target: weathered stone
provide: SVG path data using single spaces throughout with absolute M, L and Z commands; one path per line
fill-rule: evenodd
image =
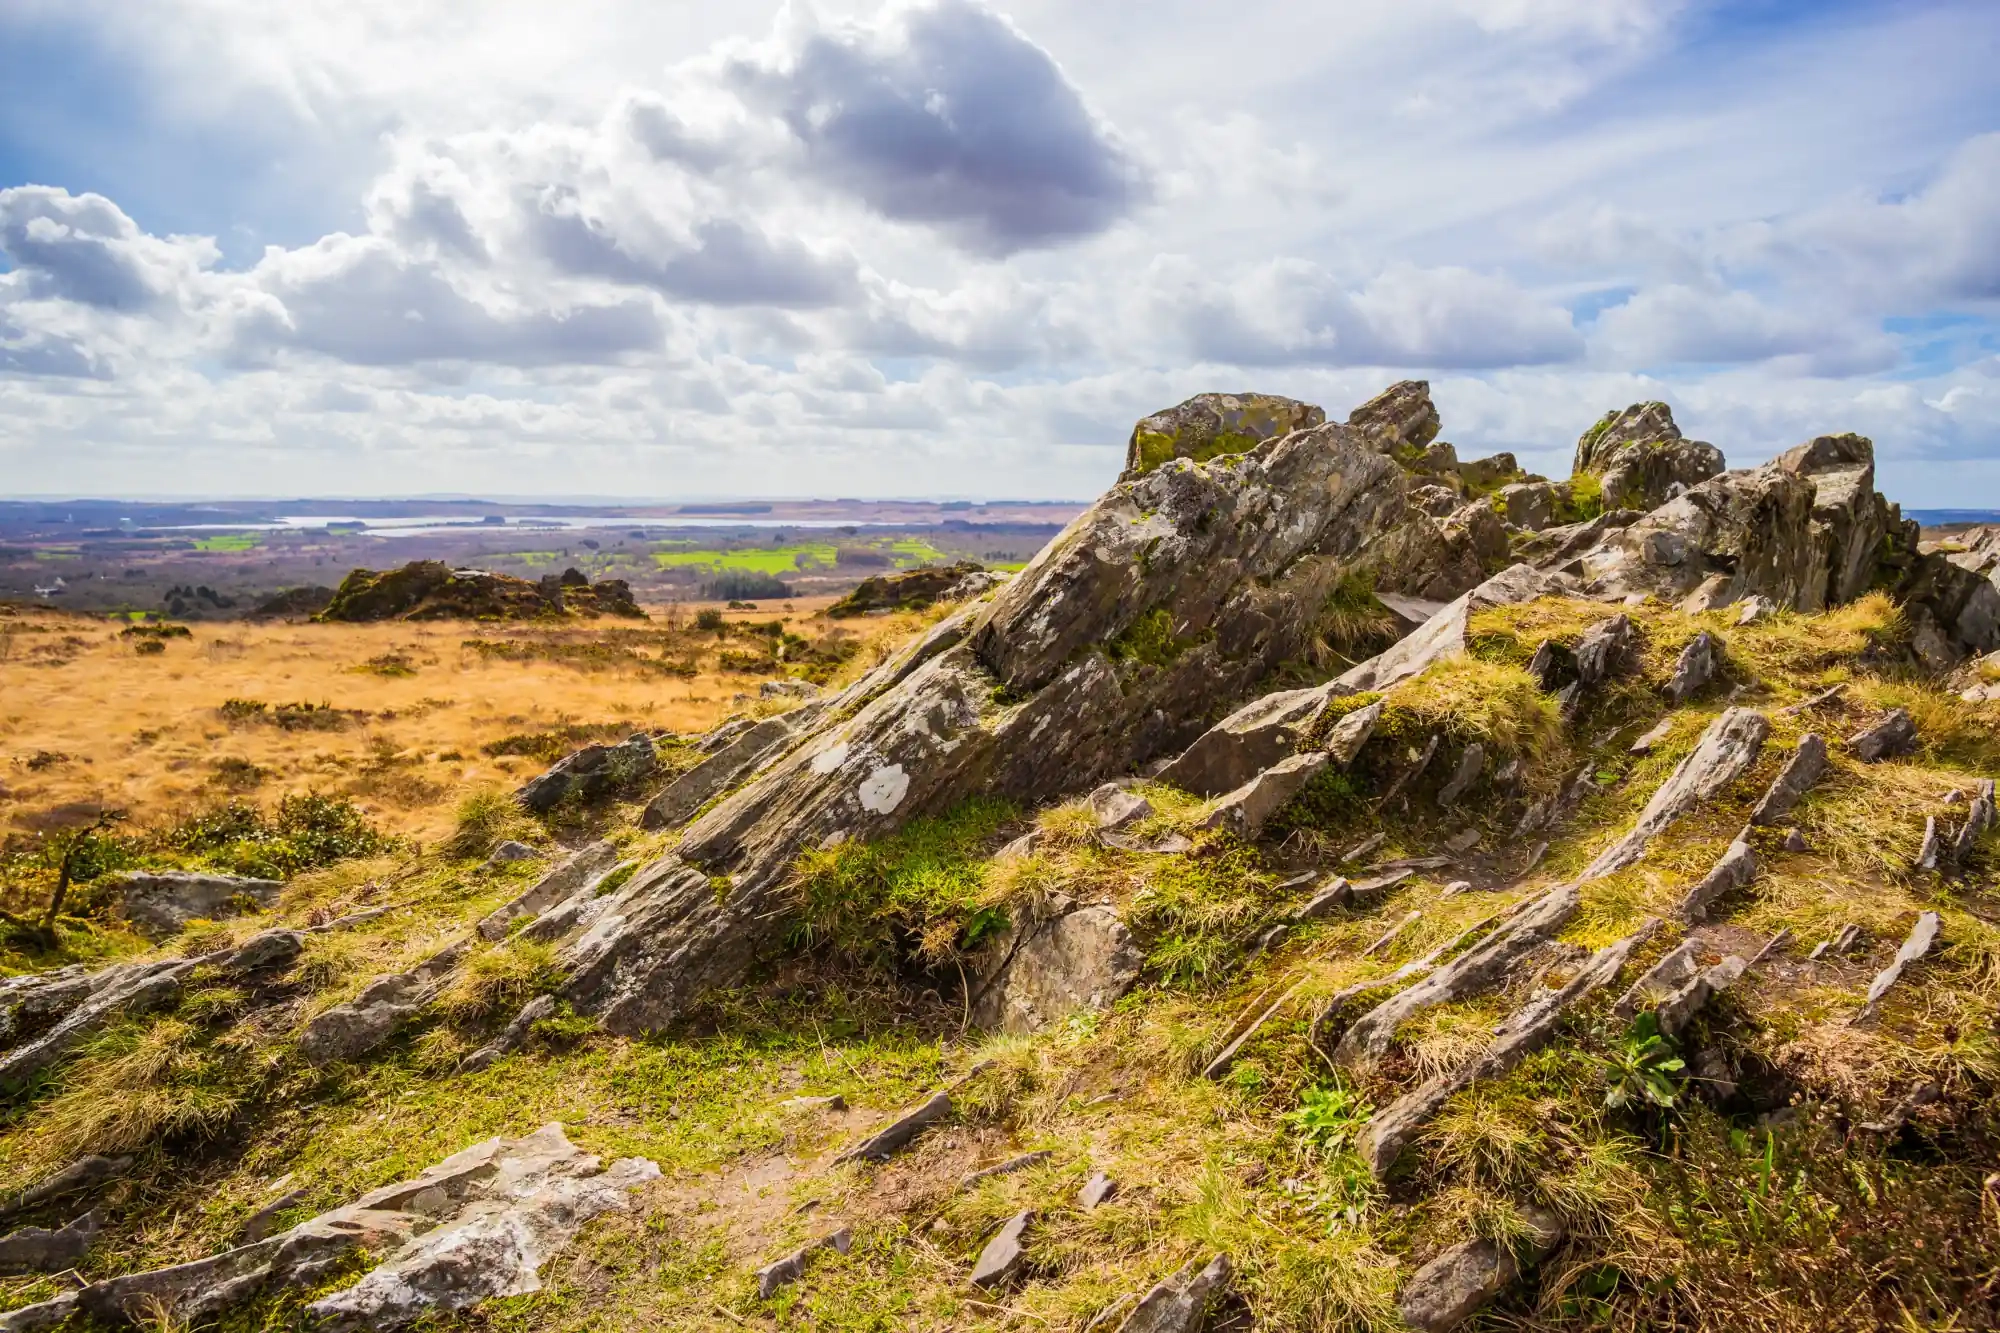
M 1663 719 L 1652 728 L 1635 740 L 1629 749 L 1630 754 L 1647 754 L 1670 735 L 1673 729 L 1673 719 L 1671 716 Z
M 1329 731 L 1323 749 L 1331 761 L 1343 767 L 1350 765 L 1371 736 L 1384 711 L 1384 703 L 1379 699 L 1343 715 Z
M 529 1001 L 503 1031 L 490 1042 L 466 1057 L 458 1067 L 458 1073 L 471 1073 L 483 1070 L 502 1057 L 519 1049 L 530 1037 L 536 1024 L 554 1015 L 558 1004 L 553 996 L 544 994 Z
M 1951 850 L 1951 860 L 1961 866 L 1975 850 L 1980 839 L 1993 827 L 1995 820 L 1995 804 L 1992 797 L 1982 794 L 1973 799 L 1968 808 L 1966 819 L 1954 838 Z
M 1218 800 L 1202 822 L 1203 828 L 1227 830 L 1246 840 L 1256 838 L 1266 822 L 1304 789 L 1329 763 L 1328 757 L 1322 752 L 1294 754 Z
M 1047 1162 L 1053 1156 L 1050 1150 L 1038 1150 L 1015 1156 L 993 1165 L 970 1172 L 961 1178 L 958 1188 L 962 1191 L 988 1179 L 1017 1172 Z
M 1455 805 L 1484 773 L 1486 762 L 1486 752 L 1483 744 L 1475 741 L 1466 746 L 1452 775 L 1438 793 L 1437 802 L 1440 807 L 1447 808 Z
M 603 1213 L 626 1210 L 628 1192 L 660 1175 L 658 1166 L 644 1159 L 624 1158 L 600 1170 L 598 1158 L 579 1153 L 564 1137 L 556 1124 L 523 1139 L 497 1142 L 490 1166 L 469 1193 L 474 1199 L 452 1219 L 413 1238 L 354 1285 L 314 1301 L 307 1310 L 330 1333 L 400 1327 L 424 1315 L 465 1309 L 491 1298 L 529 1294 L 540 1289 L 539 1267 L 589 1220 Z M 422 1208 L 428 1186 L 409 1195 L 404 1207 Z M 451 1167 L 454 1157 L 432 1171 Z
M 1408 459 L 1419 455 L 1435 440 L 1441 429 L 1441 422 L 1426 381 L 1401 381 L 1391 386 L 1352 411 L 1347 420 L 1347 427 L 1379 452 Z
M 99 1218 L 94 1211 L 85 1214 L 59 1229 L 29 1227 L 0 1237 L 0 1274 L 42 1273 L 57 1272 L 77 1266 L 83 1259 L 99 1228 Z
M 1116 1182 L 1104 1172 L 1098 1170 L 1087 1180 L 1076 1197 L 1076 1207 L 1083 1211 L 1090 1211 L 1109 1201 L 1117 1191 Z
M 429 998 L 428 988 L 408 974 L 394 974 L 375 979 L 352 1001 L 332 1007 L 311 1020 L 301 1034 L 298 1044 L 300 1055 L 313 1064 L 355 1060 L 388 1039 L 397 1028 L 421 1013 Z
M 540 858 L 543 854 L 540 850 L 517 840 L 508 839 L 502 841 L 493 847 L 487 859 L 489 864 L 502 865 Z
M 1638 631 L 1629 616 L 1620 614 L 1592 626 L 1579 639 L 1574 649 L 1576 679 L 1586 690 L 1595 690 L 1607 681 L 1632 669 L 1635 664 L 1638 650 Z
M 224 966 L 229 971 L 245 975 L 276 971 L 289 966 L 303 950 L 304 936 L 301 932 L 287 929 L 271 929 L 254 934 L 230 955 Z
M 1335 1063 L 1345 1069 L 1367 1068 L 1386 1054 L 1401 1023 L 1438 1004 L 1449 1003 L 1499 984 L 1518 963 L 1545 945 L 1580 906 L 1580 896 L 1572 885 L 1553 889 L 1531 902 L 1507 925 L 1459 957 L 1381 1003 L 1351 1024 L 1332 1055 Z
M 1225 1256 L 1217 1256 L 1201 1267 L 1192 1261 L 1170 1278 L 1150 1288 L 1119 1327 L 1119 1333 L 1196 1333 L 1202 1327 L 1212 1303 L 1227 1286 L 1233 1270 Z
M 826 608 L 825 615 L 835 619 L 888 614 L 898 611 L 918 611 L 957 597 L 961 588 L 986 588 L 983 567 L 969 561 L 961 561 L 950 565 L 926 566 L 898 573 L 879 575 L 865 579 L 851 592 Z
M 778 714 L 745 728 L 698 765 L 677 777 L 647 805 L 641 816 L 642 827 L 649 829 L 671 828 L 685 821 L 704 805 L 799 740 L 801 726 L 819 716 L 817 708 L 803 718 L 797 713 Z
M 117 965 L 93 976 L 91 993 L 72 1008 L 47 1032 L 0 1057 L 0 1087 L 16 1087 L 57 1063 L 73 1049 L 117 1017 L 147 1012 L 176 1000 L 187 975 L 203 962 L 220 962 L 227 952 L 188 959 Z
M 126 1156 L 110 1157 L 98 1155 L 86 1155 L 58 1170 L 37 1180 L 0 1205 L 0 1216 L 12 1215 L 70 1195 L 93 1191 L 127 1173 L 133 1164 L 133 1158 Z
M 1632 830 L 1604 851 L 1585 870 L 1579 882 L 1600 878 L 1635 863 L 1654 839 L 1672 823 L 1740 777 L 1753 765 L 1769 732 L 1769 720 L 1753 709 L 1731 708 L 1709 725 L 1695 748 L 1660 787 L 1642 811 Z
M 1408 1143 L 1458 1092 L 1474 1084 L 1503 1076 L 1549 1039 L 1572 1005 L 1615 979 L 1633 951 L 1649 939 L 1659 922 L 1649 918 L 1638 931 L 1589 956 L 1567 983 L 1558 989 L 1543 991 L 1497 1025 L 1490 1045 L 1455 1071 L 1435 1077 L 1376 1112 L 1356 1143 L 1356 1151 L 1378 1180 L 1387 1175 Z
M 1849 737 L 1846 743 L 1850 751 L 1863 762 L 1875 762 L 1900 754 L 1914 746 L 1917 739 L 1917 731 L 1914 721 L 1906 710 L 1897 707 L 1875 724 Z
M 1205 732 L 1158 775 L 1160 780 L 1198 796 L 1213 797 L 1228 793 L 1293 753 L 1299 737 L 1309 731 L 1333 694 L 1328 686 L 1276 692 L 1250 702 Z
M 77 1295 L 73 1292 L 66 1292 L 49 1300 L 18 1308 L 0 1315 L 0 1333 L 41 1333 L 58 1327 L 70 1319 L 77 1309 Z
M 1576 683 L 1579 675 L 1576 654 L 1568 646 L 1554 640 L 1544 640 L 1538 646 L 1527 667 L 1529 673 L 1543 692 L 1556 693 Z
M 1750 816 L 1750 824 L 1767 827 L 1785 817 L 1822 778 L 1828 766 L 1828 751 L 1825 741 L 1818 734 L 1809 733 L 1802 737 L 1793 754 L 1762 797 Z
M 187 1323 L 205 1322 L 228 1307 L 278 1285 L 315 1286 L 333 1277 L 358 1249 L 388 1250 L 388 1260 L 358 1281 L 315 1302 L 308 1309 L 317 1326 L 337 1331 L 396 1328 L 431 1312 L 463 1309 L 487 1297 L 530 1293 L 540 1287 L 535 1269 L 587 1219 L 625 1204 L 626 1191 L 660 1174 L 653 1162 L 627 1158 L 600 1172 L 599 1159 L 579 1153 L 554 1124 L 519 1140 L 492 1139 L 447 1158 L 409 1181 L 375 1190 L 351 1204 L 276 1234 L 196 1261 L 95 1282 L 53 1302 L 15 1312 L 7 1329 L 45 1328 L 73 1311 L 111 1324 L 137 1322 L 163 1309 Z
M 1326 418 L 1322 408 L 1275 395 L 1206 393 L 1190 399 L 1177 406 L 1141 419 L 1133 428 L 1121 481 L 1130 481 L 1177 458 L 1201 463 L 1225 454 L 1240 454 L 1278 437 L 1323 425 Z
M 1900 979 L 1907 968 L 1927 955 L 1941 932 L 1941 916 L 1935 911 L 1926 911 L 1920 914 L 1909 935 L 1900 947 L 1894 959 L 1872 980 L 1863 1006 L 1853 1021 L 1860 1022 L 1872 1017 L 1880 1001 Z
M 1735 983 L 1747 971 L 1748 964 L 1739 956 L 1731 955 L 1687 981 L 1676 991 L 1658 1004 L 1655 1010 L 1659 1033 L 1670 1037 L 1677 1036 L 1695 1016 L 1719 993 Z
M 1417 1271 L 1399 1294 L 1399 1311 L 1405 1324 L 1424 1333 L 1445 1333 L 1464 1322 L 1517 1280 L 1523 1268 L 1540 1260 L 1561 1238 L 1562 1226 L 1555 1214 L 1532 1205 L 1520 1209 L 1527 1226 L 1524 1234 L 1515 1244 L 1504 1246 L 1490 1239 L 1472 1239 L 1447 1248 Z
M 1442 736 L 1434 732 L 1428 737 L 1422 750 L 1413 749 L 1409 751 L 1409 763 L 1398 774 L 1378 798 L 1378 806 L 1385 806 L 1426 771 L 1441 746 Z
M 1201 721 L 1254 698 L 1277 670 L 1309 652 L 1321 610 L 1341 581 L 1393 558 L 1394 535 L 1412 524 L 1402 470 L 1357 442 L 1344 427 L 1328 425 L 1288 435 L 1212 465 L 1177 460 L 1117 485 L 1012 580 L 927 650 L 823 703 L 807 734 L 688 826 L 672 856 L 643 869 L 565 937 L 561 959 L 570 979 L 563 996 L 617 1034 L 658 1028 L 707 988 L 731 984 L 785 925 L 791 872 L 801 853 L 848 839 L 871 840 L 981 793 L 1040 804 L 1141 769 L 1155 758 L 1185 749 L 1203 730 Z
M 982 1027 L 1016 1033 L 1034 1032 L 1076 1011 L 1105 1008 L 1124 995 L 1137 980 L 1144 957 L 1128 929 L 1110 907 L 1087 906 L 1012 922 L 987 946 L 975 968 L 976 993 L 970 1009 L 972 1021 Z
M 1516 565 L 1500 572 L 1451 602 L 1423 626 L 1381 654 L 1339 676 L 1338 683 L 1350 692 L 1383 692 L 1439 661 L 1464 654 L 1470 618 L 1476 613 L 1497 606 L 1529 602 L 1551 591 L 1547 579 L 1527 565 Z
M 548 871 L 523 893 L 490 913 L 476 924 L 474 933 L 488 941 L 503 940 L 516 920 L 537 915 L 552 905 L 569 897 L 606 875 L 618 863 L 618 849 L 608 841 L 598 840 L 569 855 Z
M 639 732 L 618 745 L 591 745 L 571 754 L 517 791 L 516 800 L 531 813 L 546 813 L 565 800 L 589 802 L 651 775 L 657 765 L 657 753 L 651 737 Z
M 1561 510 L 1560 492 L 1549 482 L 1520 482 L 1503 486 L 1494 494 L 1504 511 L 1507 523 L 1517 528 L 1538 532 L 1553 526 Z
M 1703 631 L 1687 644 L 1677 659 L 1673 675 L 1663 690 L 1675 705 L 1685 703 L 1713 679 L 1718 666 L 1720 643 L 1711 633 Z
M 1087 803 L 1099 831 L 1117 831 L 1151 816 L 1153 808 L 1150 802 L 1114 783 L 1106 783 L 1093 790 Z
M 1613 1006 L 1613 1013 L 1622 1018 L 1630 1018 L 1647 1004 L 1655 1005 L 1693 977 L 1699 969 L 1697 958 L 1698 942 L 1691 938 L 1684 940 L 1641 975 Z
M 970 1278 L 971 1284 L 986 1290 L 1001 1289 L 1017 1280 L 1026 1267 L 1026 1253 L 1022 1240 L 1033 1213 L 1024 1210 L 1014 1215 L 990 1238 L 977 1260 Z
M 208 872 L 165 871 L 123 874 L 110 881 L 118 913 L 139 932 L 157 939 L 179 932 L 191 919 L 218 920 L 268 908 L 283 886 L 279 881 Z
M 284 1213 L 298 1206 L 307 1197 L 304 1189 L 291 1189 L 254 1211 L 246 1220 L 238 1235 L 238 1244 L 250 1244 L 267 1238 L 278 1230 L 277 1221 Z
M 810 1242 L 782 1258 L 758 1270 L 758 1296 L 760 1300 L 770 1300 L 778 1291 L 803 1277 L 810 1259 L 816 1253 L 825 1249 L 831 1249 L 843 1255 L 850 1252 L 852 1244 L 852 1231 L 846 1227 Z
M 807 699 L 815 697 L 821 692 L 819 686 L 809 681 L 794 679 L 768 680 L 759 683 L 758 694 L 760 699 Z
M 1447 517 L 1463 503 L 1458 493 L 1448 487 L 1436 484 L 1425 484 L 1413 487 L 1410 493 L 1410 502 L 1413 508 L 1434 517 Z
M 1733 841 L 1704 878 L 1685 895 L 1677 910 L 1678 917 L 1684 922 L 1693 923 L 1705 920 L 1709 907 L 1724 894 L 1748 884 L 1754 877 L 1759 866 L 1755 851 L 1743 836 Z
M 1782 846 L 1785 851 L 1796 853 L 1810 850 L 1810 845 L 1800 830 L 1796 828 L 1789 828 L 1783 840 Z
M 1944 857 L 1945 843 L 1937 818 L 1933 816 L 1926 816 L 1924 833 L 1919 851 L 1913 863 L 1916 869 L 1930 871 L 1938 870 Z
M 927 1128 L 948 1116 L 952 1110 L 952 1100 L 947 1092 L 939 1092 L 917 1106 L 900 1115 L 889 1124 L 841 1154 L 835 1161 L 842 1163 L 865 1160 L 879 1162 L 886 1161 L 911 1143 Z
M 1776 604 L 1770 599 L 1759 594 L 1749 597 L 1741 603 L 1736 622 L 1740 626 L 1752 625 L 1767 619 L 1778 610 Z
M 1353 885 L 1343 876 L 1334 875 L 1327 878 L 1304 905 L 1293 914 L 1293 921 L 1301 923 L 1324 918 L 1334 911 L 1351 905 L 1354 899 Z
M 1650 510 L 1673 499 L 1676 493 L 1695 487 L 1723 472 L 1724 457 L 1713 445 L 1684 439 L 1665 403 L 1650 402 L 1607 413 L 1578 442 L 1573 463 L 1574 475 L 1595 475 L 1601 485 L 1604 507 Z

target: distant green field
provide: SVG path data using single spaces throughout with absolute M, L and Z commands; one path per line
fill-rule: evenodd
M 836 564 L 838 551 L 835 543 L 814 541 L 767 548 L 707 549 L 679 549 L 681 542 L 661 543 L 670 549 L 655 549 L 653 559 L 660 568 L 695 567 L 718 571 L 754 572 L 778 576 L 813 567 L 832 569 Z M 920 537 L 861 543 L 891 555 L 900 567 L 946 561 L 951 557 Z
M 241 552 L 253 549 L 259 544 L 256 535 L 245 533 L 215 534 L 214 535 L 197 539 L 194 544 L 196 550 L 207 552 Z
M 702 567 L 718 571 L 737 571 L 781 575 L 812 565 L 830 568 L 835 564 L 837 548 L 829 542 L 811 542 L 771 548 L 745 548 L 725 551 L 709 549 L 655 551 L 654 559 L 660 568 Z

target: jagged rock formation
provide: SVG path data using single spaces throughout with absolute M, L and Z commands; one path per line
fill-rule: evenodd
M 1652 510 L 1723 471 L 1724 455 L 1711 444 L 1684 439 L 1665 403 L 1649 402 L 1609 412 L 1579 438 L 1574 455 L 1573 474 L 1597 479 L 1605 509 Z
M 616 745 L 591 745 L 571 754 L 523 786 L 515 795 L 519 803 L 531 813 L 547 813 L 568 799 L 585 803 L 651 775 L 657 764 L 657 752 L 651 737 L 641 732 Z
M 733 979 L 774 927 L 772 898 L 801 851 L 851 837 L 873 838 L 980 791 L 1035 800 L 1124 773 L 1196 739 L 1205 709 L 1248 697 L 1270 672 L 1305 650 L 1319 609 L 1344 576 L 1379 566 L 1397 534 L 1413 524 L 1402 471 L 1336 426 L 1320 426 L 1206 466 L 1178 460 L 1114 487 L 988 603 L 942 622 L 923 643 L 817 710 L 783 754 L 686 829 L 675 855 L 640 872 L 567 949 L 570 999 L 622 1032 L 658 1025 L 701 989 Z
M 1223 455 L 1245 452 L 1268 440 L 1322 425 L 1326 419 L 1323 409 L 1276 395 L 1207 393 L 1138 421 L 1131 436 L 1121 481 L 1134 479 L 1178 457 L 1201 463 Z
M 604 615 L 645 618 L 624 580 L 606 579 L 593 584 L 575 568 L 534 582 L 481 570 L 455 570 L 438 561 L 419 561 L 388 571 L 354 569 L 314 618 L 328 622 L 417 621 L 453 619 L 486 620 L 528 620 L 569 617 L 593 618 Z
M 257 911 L 269 906 L 283 885 L 279 881 L 209 872 L 164 871 L 130 873 L 116 877 L 106 885 L 120 915 L 138 931 L 156 939 L 179 932 L 191 919 L 217 920 Z
M 926 609 L 941 601 L 962 599 L 986 591 L 988 571 L 976 563 L 960 562 L 955 564 L 924 567 L 897 574 L 876 576 L 864 580 L 851 592 L 828 607 L 825 614 L 837 618 Z
M 518 1139 L 492 1138 L 440 1161 L 410 1181 L 373 1190 L 350 1205 L 313 1218 L 276 1235 L 189 1263 L 108 1279 L 0 1318 L 0 1329 L 49 1328 L 77 1313 L 113 1324 L 138 1324 L 164 1311 L 177 1320 L 198 1321 L 262 1290 L 285 1285 L 311 1287 L 331 1276 L 358 1250 L 387 1251 L 386 1260 L 351 1285 L 320 1298 L 308 1307 L 317 1327 L 333 1330 L 395 1329 L 433 1312 L 456 1311 L 490 1298 L 539 1290 L 538 1270 L 549 1255 L 594 1216 L 625 1207 L 628 1191 L 659 1176 L 658 1166 L 643 1159 L 623 1159 L 608 1167 L 572 1146 L 557 1123 Z

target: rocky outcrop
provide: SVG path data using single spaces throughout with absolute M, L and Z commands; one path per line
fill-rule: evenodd
M 618 849 L 611 842 L 598 840 L 567 856 L 520 895 L 492 911 L 475 925 L 475 933 L 490 943 L 505 939 L 516 920 L 538 915 L 551 906 L 595 885 L 615 868 L 619 859 Z
M 1574 456 L 1573 475 L 1594 477 L 1601 488 L 1604 507 L 1650 510 L 1723 472 L 1723 453 L 1708 443 L 1684 439 L 1665 403 L 1650 402 L 1607 413 L 1580 438 Z
M 217 920 L 262 910 L 270 906 L 283 886 L 280 881 L 208 872 L 164 871 L 131 873 L 116 877 L 106 886 L 120 916 L 140 932 L 156 939 L 177 933 L 191 920 Z
M 866 615 L 927 609 L 939 602 L 982 593 L 988 585 L 972 583 L 986 573 L 984 567 L 972 562 L 959 562 L 955 564 L 928 566 L 896 574 L 876 576 L 864 580 L 852 591 L 828 607 L 825 614 L 834 618 L 848 618 Z
M 1159 773 L 1159 780 L 1199 796 L 1214 797 L 1230 792 L 1293 753 L 1300 738 L 1309 733 L 1335 692 L 1323 686 L 1275 692 L 1250 702 L 1209 729 Z
M 923 650 L 834 700 L 784 752 L 688 826 L 674 855 L 640 871 L 565 948 L 568 999 L 616 1032 L 656 1027 L 707 987 L 731 983 L 781 924 L 784 903 L 776 897 L 801 852 L 852 838 L 873 839 L 980 792 L 1043 804 L 1183 749 L 1205 729 L 1198 720 L 1251 698 L 1271 673 L 1307 650 L 1319 610 L 1342 580 L 1380 560 L 1390 537 L 1410 521 L 1400 469 L 1334 425 L 1286 435 L 1213 467 L 1177 460 L 1115 487 L 968 619 L 941 623 Z
M 397 1328 L 430 1314 L 461 1310 L 495 1296 L 527 1294 L 540 1288 L 538 1268 L 590 1218 L 625 1207 L 629 1191 L 659 1175 L 657 1165 L 643 1159 L 623 1159 L 606 1168 L 570 1144 L 558 1123 L 518 1139 L 493 1138 L 447 1158 L 409 1181 L 376 1189 L 350 1204 L 271 1236 L 193 1262 L 94 1282 L 60 1298 L 10 1314 L 12 1328 L 49 1327 L 74 1313 L 118 1325 L 148 1322 L 164 1313 L 179 1323 L 198 1323 L 258 1294 L 282 1286 L 313 1287 L 334 1276 L 359 1250 L 386 1253 L 386 1260 L 358 1281 L 313 1302 L 308 1308 L 316 1327 L 340 1331 Z
M 1119 481 L 1132 480 L 1177 458 L 1201 463 L 1219 456 L 1246 452 L 1267 441 L 1324 424 L 1326 416 L 1319 407 L 1274 395 L 1205 393 L 1138 421 L 1129 440 L 1126 464 Z
M 27 1227 L 0 1237 L 0 1274 L 49 1273 L 76 1267 L 83 1260 L 99 1228 L 99 1219 L 95 1211 L 83 1215 L 60 1228 Z
M 1902 754 L 1914 746 L 1918 735 L 1914 721 L 1906 710 L 1896 707 L 1877 722 L 1848 738 L 1847 747 L 1856 758 L 1866 763 L 1873 763 Z
M 1266 822 L 1302 791 L 1330 761 L 1324 753 L 1310 752 L 1292 755 L 1218 800 L 1202 821 L 1203 828 L 1230 832 L 1246 841 L 1256 839 Z
M 1123 996 L 1138 979 L 1143 957 L 1129 930 L 1111 908 L 1097 905 L 1078 907 L 1062 898 L 1035 912 L 1022 911 L 986 948 L 975 971 L 976 992 L 971 1005 L 972 1021 L 980 1027 L 1014 1033 L 1035 1032 L 1073 1012 L 1105 1008 Z
M 588 803 L 648 777 L 657 766 L 658 756 L 651 737 L 639 732 L 618 745 L 591 745 L 571 754 L 523 786 L 516 794 L 517 801 L 530 813 L 545 814 L 565 801 Z
M 1818 784 L 1828 768 L 1828 751 L 1824 738 L 1809 732 L 1802 737 L 1793 754 L 1752 811 L 1750 823 L 1755 826 L 1770 826 L 1780 821 Z
M 624 580 L 609 579 L 593 584 L 575 568 L 532 582 L 507 575 L 472 569 L 455 570 L 439 561 L 419 561 L 388 571 L 357 569 L 350 572 L 315 619 L 330 622 L 420 621 L 454 619 L 496 621 L 612 616 L 645 618 Z
M 1503 486 L 1494 495 L 1509 526 L 1535 533 L 1555 526 L 1563 508 L 1561 494 L 1555 486 L 1547 482 L 1520 482 Z

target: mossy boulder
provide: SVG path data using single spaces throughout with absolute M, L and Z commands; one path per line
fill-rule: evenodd
M 1664 402 L 1645 402 L 1607 413 L 1579 439 L 1574 458 L 1573 477 L 1596 477 L 1603 507 L 1651 510 L 1721 473 L 1725 465 L 1721 450 L 1705 442 L 1685 439 Z
M 1138 421 L 1130 438 L 1125 468 L 1120 479 L 1125 481 L 1149 472 L 1173 459 L 1184 457 L 1200 463 L 1222 455 L 1246 452 L 1267 440 L 1324 424 L 1325 414 L 1322 408 L 1277 395 L 1205 393 Z
M 955 589 L 970 578 L 985 573 L 983 566 L 973 562 L 961 562 L 949 565 L 925 567 L 897 574 L 872 577 L 865 580 L 846 596 L 827 608 L 826 614 L 836 619 L 904 610 L 922 610 L 955 595 Z
M 624 580 L 604 580 L 594 585 L 576 569 L 535 582 L 481 570 L 455 570 L 439 561 L 417 561 L 390 571 L 355 569 L 347 576 L 315 619 L 324 622 L 373 622 L 389 620 L 529 620 L 570 616 L 594 617 L 606 614 L 644 618 Z

